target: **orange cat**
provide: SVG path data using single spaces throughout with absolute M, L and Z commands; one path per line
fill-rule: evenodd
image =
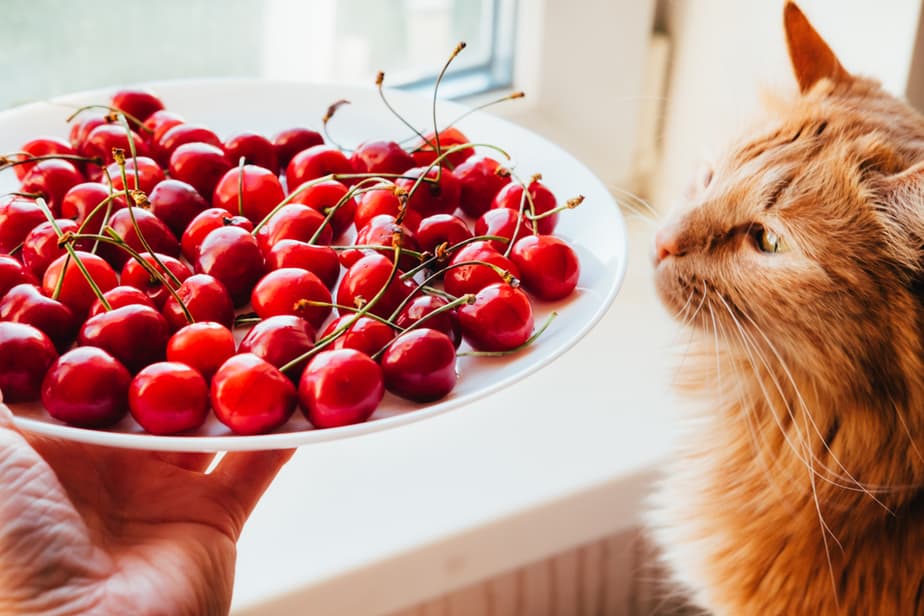
M 801 95 L 771 111 L 768 122 L 729 149 L 690 194 L 686 209 L 655 236 L 656 285 L 663 303 L 697 334 L 692 357 L 681 364 L 680 384 L 701 410 L 690 423 L 691 432 L 658 494 L 653 529 L 678 580 L 689 588 L 694 602 L 717 615 L 924 615 L 924 183 L 924 118 L 871 80 L 849 74 L 795 4 L 785 4 L 784 29 Z

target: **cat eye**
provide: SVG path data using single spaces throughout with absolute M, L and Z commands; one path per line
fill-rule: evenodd
M 771 230 L 763 228 L 760 228 L 755 231 L 755 238 L 760 251 L 768 253 L 776 253 L 781 252 L 784 248 L 783 242 L 779 236 Z

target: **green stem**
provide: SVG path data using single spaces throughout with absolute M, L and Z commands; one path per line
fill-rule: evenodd
M 439 315 L 453 310 L 459 306 L 465 304 L 472 304 L 475 300 L 475 294 L 467 294 L 455 299 L 444 305 L 439 307 L 428 313 L 410 325 L 400 330 L 396 335 L 396 337 L 401 335 L 413 329 L 421 327 L 427 321 Z M 372 355 L 370 357 L 374 360 L 378 359 L 392 343 L 391 341 L 382 347 Z
M 438 262 L 446 256 L 471 243 L 479 241 L 501 241 L 507 243 L 509 239 L 501 236 L 489 235 L 481 235 L 468 238 L 450 246 L 443 252 L 435 255 L 429 258 L 402 275 L 402 280 L 409 280 L 420 271 L 427 268 L 434 263 Z
M 112 114 L 121 115 L 136 125 L 141 130 L 145 132 L 152 133 L 152 129 L 146 127 L 142 121 L 136 117 L 120 109 L 111 106 L 99 104 L 92 104 L 77 108 L 71 115 L 66 118 L 67 123 L 71 122 L 76 116 L 86 111 L 96 109 L 107 110 Z
M 29 163 L 35 163 L 47 160 L 62 160 L 80 162 L 87 162 L 99 165 L 104 163 L 103 159 L 99 157 L 90 157 L 78 155 L 60 154 L 52 154 L 36 156 L 29 155 L 29 158 L 21 159 L 12 159 L 9 157 L 28 153 L 16 153 L 14 154 L 0 156 L 0 160 L 6 160 L 0 166 L 0 171 L 17 166 Z
M 458 357 L 468 356 L 473 357 L 504 357 L 516 353 L 532 344 L 537 338 L 543 334 L 552 322 L 558 316 L 558 312 L 552 312 L 541 328 L 523 343 L 511 349 L 503 351 L 473 351 L 458 353 Z

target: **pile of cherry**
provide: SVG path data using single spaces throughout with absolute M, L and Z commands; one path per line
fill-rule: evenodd
M 78 427 L 106 428 L 130 414 L 150 434 L 195 432 L 212 412 L 236 434 L 264 434 L 285 424 L 298 407 L 317 429 L 366 421 L 387 391 L 419 403 L 444 398 L 457 384 L 457 350 L 464 339 L 476 354 L 500 355 L 517 351 L 536 337 L 531 301 L 556 301 L 574 292 L 580 270 L 575 251 L 553 234 L 559 211 L 580 201 L 560 205 L 538 176 L 524 182 L 499 162 L 504 153 L 478 154 L 462 133 L 451 126 L 405 147 L 391 141 L 369 141 L 348 152 L 329 144 L 314 130 L 292 127 L 271 139 L 246 131 L 223 141 L 208 127 L 186 123 L 147 90 L 118 91 L 108 105 L 74 114 L 69 139 L 36 138 L 0 159 L 0 168 L 19 176 L 20 191 L 0 197 L 0 390 L 6 403 L 40 401 L 51 417 Z

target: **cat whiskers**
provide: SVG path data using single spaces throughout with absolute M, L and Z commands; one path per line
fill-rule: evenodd
M 629 191 L 616 187 L 610 187 L 610 191 L 619 206 L 627 210 L 636 217 L 652 227 L 657 227 L 660 223 L 659 219 L 660 215 L 646 200 Z

